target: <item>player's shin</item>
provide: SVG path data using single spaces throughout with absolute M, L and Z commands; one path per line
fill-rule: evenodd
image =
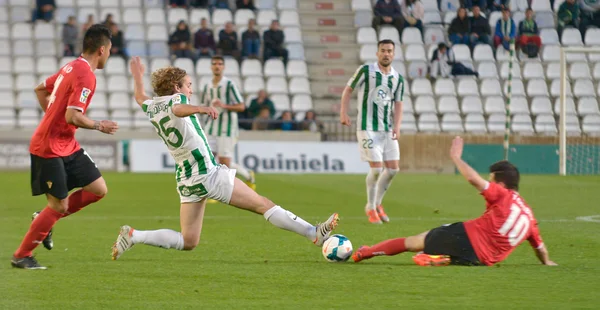
M 408 250 L 405 243 L 406 238 L 397 238 L 395 239 L 389 239 L 374 245 L 365 250 L 363 256 L 366 256 L 366 258 L 374 256 L 385 255 L 390 256 L 399 254 Z
M 392 169 L 386 168 L 380 176 L 377 181 L 377 185 L 376 186 L 377 190 L 375 202 L 377 206 L 382 205 L 383 198 L 387 190 L 391 184 L 394 177 L 397 173 L 398 173 L 399 169 Z
M 371 168 L 368 173 L 366 178 L 367 198 L 367 204 L 366 208 L 369 210 L 375 210 L 376 206 L 376 201 L 377 185 L 380 175 L 382 168 Z
M 283 229 L 294 232 L 300 235 L 304 236 L 308 239 L 312 241 L 316 238 L 316 232 L 315 227 L 301 218 L 289 211 L 284 209 L 279 206 L 275 206 L 264 212 L 264 218 L 277 227 Z
M 79 211 L 89 204 L 96 202 L 103 198 L 103 196 L 98 196 L 90 192 L 81 189 L 74 192 L 68 196 L 68 208 L 67 212 L 62 215 L 63 218 Z
M 13 254 L 17 258 L 21 258 L 31 256 L 34 249 L 40 244 L 41 244 L 48 234 L 50 230 L 58 220 L 62 217 L 63 214 L 49 207 L 45 207 L 40 213 L 32 222 L 30 227 L 21 244 L 17 251 Z
M 179 232 L 173 230 L 167 229 L 158 229 L 160 230 L 144 231 L 138 230 L 134 230 L 131 236 L 131 240 L 134 245 L 140 243 L 144 244 L 163 248 L 168 249 L 173 248 L 179 250 L 184 250 L 184 240 L 183 235 Z

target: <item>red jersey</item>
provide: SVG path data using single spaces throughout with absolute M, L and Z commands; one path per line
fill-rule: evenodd
M 47 91 L 51 93 L 47 109 L 30 142 L 30 153 L 43 158 L 48 158 L 69 156 L 80 149 L 80 145 L 75 139 L 76 126 L 67 124 L 65 116 L 66 110 L 69 108 L 77 109 L 84 113 L 87 109 L 89 103 L 94 94 L 96 86 L 96 78 L 89 63 L 85 59 L 80 57 L 64 66 L 55 74 L 46 79 L 44 83 Z
M 495 183 L 490 182 L 482 193 L 486 201 L 486 211 L 481 217 L 465 222 L 464 226 L 469 239 L 480 262 L 486 265 L 492 265 L 503 260 L 521 243 L 525 240 L 528 240 L 532 247 L 537 248 L 542 247 L 543 243 L 532 211 L 517 192 L 505 188 Z

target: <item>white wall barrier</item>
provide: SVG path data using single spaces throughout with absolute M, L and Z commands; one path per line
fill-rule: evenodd
M 269 141 L 241 141 L 238 143 L 235 161 L 240 164 L 259 173 L 331 173 L 335 174 L 350 173 L 368 173 L 368 164 L 361 162 L 357 144 L 346 142 L 291 142 Z M 163 142 L 158 140 L 131 140 L 129 146 L 129 153 L 130 171 L 135 172 L 175 172 L 174 163 Z

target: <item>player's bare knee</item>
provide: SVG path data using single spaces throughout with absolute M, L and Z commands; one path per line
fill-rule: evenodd
M 408 251 L 415 252 L 422 251 L 424 248 L 424 237 L 421 233 L 420 235 L 408 237 L 405 240 L 405 246 Z
M 54 210 L 60 213 L 66 213 L 68 210 L 68 200 L 66 197 L 65 199 L 59 200 L 55 200 L 49 201 L 49 206 Z

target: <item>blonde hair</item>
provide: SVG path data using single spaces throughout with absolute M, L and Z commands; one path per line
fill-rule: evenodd
M 159 69 L 152 73 L 151 78 L 151 83 L 155 93 L 159 96 L 164 96 L 171 95 L 175 93 L 175 86 L 183 87 L 183 80 L 187 74 L 185 70 L 175 67 L 167 67 Z

